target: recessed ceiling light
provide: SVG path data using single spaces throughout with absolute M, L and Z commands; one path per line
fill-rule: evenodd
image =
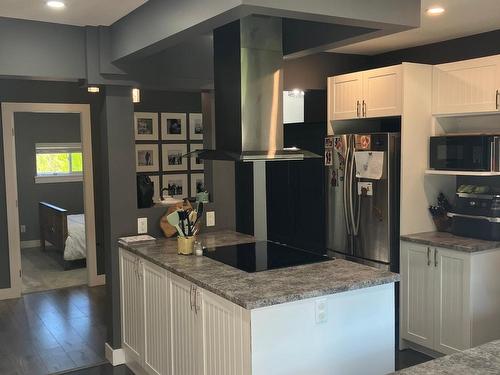
M 446 10 L 442 7 L 438 6 L 434 6 L 434 7 L 429 8 L 426 10 L 427 14 L 432 15 L 439 15 L 441 14 Z
M 63 1 L 59 1 L 51 0 L 52 1 L 47 1 L 46 4 L 48 6 L 55 9 L 60 9 L 65 7 L 65 3 Z

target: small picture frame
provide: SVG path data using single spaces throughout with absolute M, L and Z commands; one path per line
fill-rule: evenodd
M 159 164 L 158 149 L 159 151 L 158 145 L 154 144 L 136 144 L 136 172 L 155 172 L 159 171 Z
M 154 193 L 153 197 L 153 201 L 154 203 L 158 203 L 160 200 L 160 189 L 161 191 L 160 183 L 160 179 L 158 175 L 149 175 L 149 177 L 153 183 Z
M 187 140 L 187 122 L 185 113 L 161 113 L 161 120 L 162 140 L 166 140 L 183 141 Z
M 164 172 L 181 171 L 187 171 L 188 167 L 188 158 L 182 156 L 187 154 L 187 144 L 162 144 L 162 169 Z
M 191 197 L 196 197 L 197 193 L 205 191 L 204 174 L 202 173 L 192 173 L 191 176 Z
M 158 134 L 158 113 L 139 112 L 135 112 L 134 117 L 135 139 L 138 141 L 153 141 L 159 139 Z
M 200 159 L 197 154 L 191 154 L 190 161 L 190 169 L 194 171 L 197 170 L 204 170 L 204 167 L 203 160 Z M 202 150 L 203 148 L 203 144 L 191 144 L 189 148 L 189 152 L 192 152 L 198 150 Z
M 167 175 L 163 175 L 163 188 L 166 188 L 168 191 L 168 195 L 176 199 L 182 199 L 188 197 L 188 181 L 187 174 L 169 174 Z
M 191 140 L 203 140 L 203 131 L 204 130 L 203 123 L 203 117 L 201 113 L 190 113 L 189 116 L 190 139 Z
M 326 149 L 325 151 L 325 155 L 324 162 L 325 166 L 333 166 L 333 150 L 331 149 Z
M 328 136 L 324 138 L 325 144 L 325 146 L 324 144 L 325 149 L 332 149 L 334 146 L 334 137 L 332 136 Z

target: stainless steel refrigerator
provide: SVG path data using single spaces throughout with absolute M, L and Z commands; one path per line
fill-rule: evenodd
M 370 134 L 357 134 L 339 135 L 325 140 L 325 162 L 328 166 L 326 179 L 327 219 L 326 235 L 328 249 L 340 257 L 397 272 L 399 271 L 399 213 L 400 157 L 400 133 L 372 133 Z

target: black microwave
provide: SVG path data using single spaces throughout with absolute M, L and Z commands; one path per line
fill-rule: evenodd
M 499 171 L 500 167 L 500 135 L 447 135 L 445 136 L 434 136 L 430 138 L 430 168 L 438 170 L 484 171 Z

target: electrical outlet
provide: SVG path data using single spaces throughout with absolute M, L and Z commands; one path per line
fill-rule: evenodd
M 215 226 L 215 211 L 207 211 L 206 214 L 206 225 L 207 227 L 211 227 Z
M 148 219 L 146 218 L 139 218 L 137 219 L 138 229 L 138 234 L 146 234 L 148 231 Z
M 315 316 L 316 324 L 319 324 L 326 323 L 328 319 L 328 317 L 327 300 L 325 299 L 320 299 L 315 301 Z
M 20 225 L 20 232 L 22 233 L 26 233 L 26 225 Z

